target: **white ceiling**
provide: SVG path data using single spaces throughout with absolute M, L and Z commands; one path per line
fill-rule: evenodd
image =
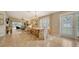
M 35 14 L 39 17 L 47 15 L 53 13 L 58 12 L 56 11 L 35 11 L 37 12 L 33 11 L 7 11 L 7 15 L 13 17 L 20 19 L 23 19 L 21 18 L 26 19 L 31 19 L 34 15 L 35 17 Z

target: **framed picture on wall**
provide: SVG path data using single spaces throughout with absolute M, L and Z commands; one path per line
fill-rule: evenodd
M 0 25 L 3 25 L 4 23 L 4 16 L 0 14 Z

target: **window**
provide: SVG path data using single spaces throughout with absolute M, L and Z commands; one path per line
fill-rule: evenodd
M 49 17 L 43 17 L 45 18 L 41 18 L 40 21 L 40 26 L 41 28 L 48 29 L 49 27 Z
M 73 27 L 73 16 L 71 15 L 64 15 L 66 16 L 61 16 L 61 33 L 65 35 L 72 35 L 73 33 L 73 29 L 72 31 Z
M 60 24 L 61 22 L 60 29 L 60 34 L 68 37 L 78 38 L 79 40 L 79 12 L 76 12 L 72 14 L 61 15 Z M 73 19 L 73 17 L 74 17 L 74 18 Z
M 45 18 L 41 18 L 39 24 L 40 22 L 40 28 L 43 28 L 44 30 L 44 39 L 46 40 L 48 36 L 49 22 L 50 21 L 49 17 L 43 17 Z
M 21 27 L 22 25 L 22 23 L 20 22 L 12 22 L 13 28 L 14 29 L 16 29 L 16 26 Z

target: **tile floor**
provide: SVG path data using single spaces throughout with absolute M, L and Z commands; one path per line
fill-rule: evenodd
M 79 46 L 79 41 L 77 40 L 68 39 L 59 37 L 51 36 L 49 36 L 48 40 L 40 40 L 34 36 L 27 32 L 21 31 L 14 31 L 12 35 L 5 35 L 4 37 L 0 37 L 0 47 L 74 47 Z

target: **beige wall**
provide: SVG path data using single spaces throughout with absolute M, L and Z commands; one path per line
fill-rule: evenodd
M 50 15 L 50 34 L 58 36 L 60 32 L 60 15 L 67 13 L 71 13 L 67 11 L 60 11 L 62 12 L 58 12 Z
M 50 26 L 51 29 L 50 30 L 52 35 L 58 35 L 59 33 L 59 15 L 60 13 L 59 12 L 51 15 L 50 16 L 50 24 L 51 28 Z

